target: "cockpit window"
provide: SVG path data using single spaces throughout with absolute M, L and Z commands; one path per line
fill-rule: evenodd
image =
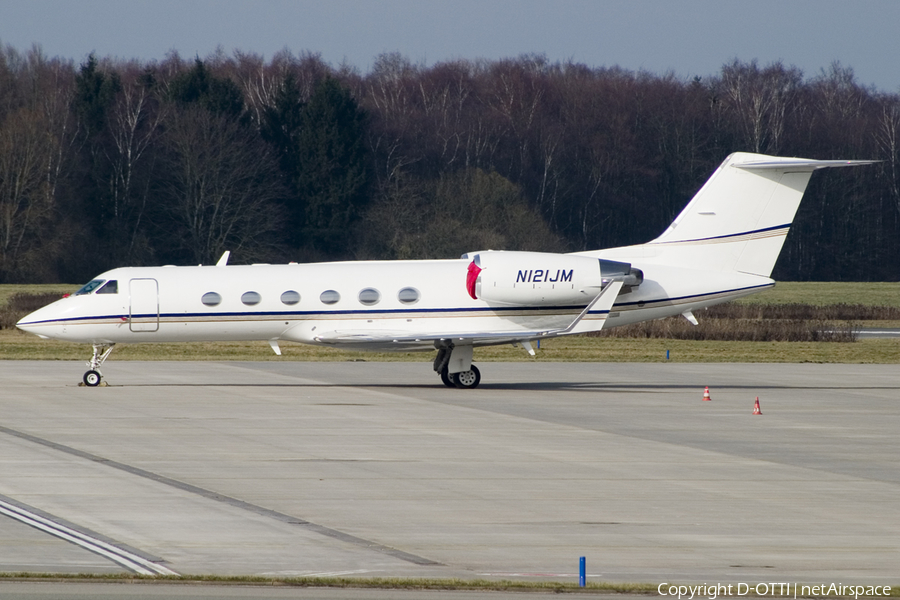
M 118 292 L 117 280 L 110 280 L 104 285 L 96 291 L 96 294 L 117 294 Z
M 75 292 L 74 296 L 90 294 L 107 280 L 100 279 L 96 279 L 89 282 L 77 291 Z

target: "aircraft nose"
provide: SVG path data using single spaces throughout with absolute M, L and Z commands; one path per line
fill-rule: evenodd
M 17 328 L 36 335 L 47 340 L 49 334 L 55 333 L 55 328 L 52 322 L 59 317 L 59 307 L 54 303 L 37 310 L 25 316 L 16 323 Z
M 36 313 L 31 313 L 21 319 L 16 323 L 16 327 L 26 332 L 31 333 L 36 333 L 36 330 L 38 327 L 33 316 Z

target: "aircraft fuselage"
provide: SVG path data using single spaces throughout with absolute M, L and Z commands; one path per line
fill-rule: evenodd
M 468 259 L 447 260 L 346 262 L 276 265 L 118 268 L 99 275 L 96 291 L 66 297 L 30 315 L 19 327 L 44 337 L 97 344 L 149 342 L 278 340 L 328 345 L 337 344 L 375 350 L 433 350 L 436 331 L 450 338 L 472 332 L 509 333 L 512 338 L 526 332 L 564 328 L 585 308 L 600 288 L 575 289 L 578 273 L 552 267 L 521 269 L 531 274 L 529 293 L 537 284 L 534 272 L 551 273 L 541 281 L 572 288 L 569 293 L 583 298 L 582 302 L 511 304 L 471 299 L 466 289 Z M 646 265 L 644 282 L 629 293 L 621 294 L 610 311 L 590 311 L 574 334 L 599 329 L 605 319 L 609 327 L 669 316 L 757 292 L 774 284 L 770 278 L 734 273 L 723 274 Z M 116 293 L 100 293 L 110 280 L 116 282 Z M 505 342 L 486 339 L 475 341 L 475 346 Z M 416 334 L 428 339 L 417 343 Z

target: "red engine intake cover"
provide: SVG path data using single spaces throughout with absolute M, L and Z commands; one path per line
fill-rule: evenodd
M 476 300 L 478 299 L 475 292 L 476 283 L 478 276 L 482 270 L 474 261 L 468 265 L 468 270 L 466 284 L 467 291 L 471 298 Z

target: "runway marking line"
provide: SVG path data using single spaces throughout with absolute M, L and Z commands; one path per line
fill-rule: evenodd
M 1 500 L 0 501 L 0 512 L 18 521 L 79 546 L 115 562 L 129 570 L 142 575 L 171 575 L 176 576 L 179 574 L 164 566 L 154 563 L 132 553 L 55 522 L 51 520 Z

